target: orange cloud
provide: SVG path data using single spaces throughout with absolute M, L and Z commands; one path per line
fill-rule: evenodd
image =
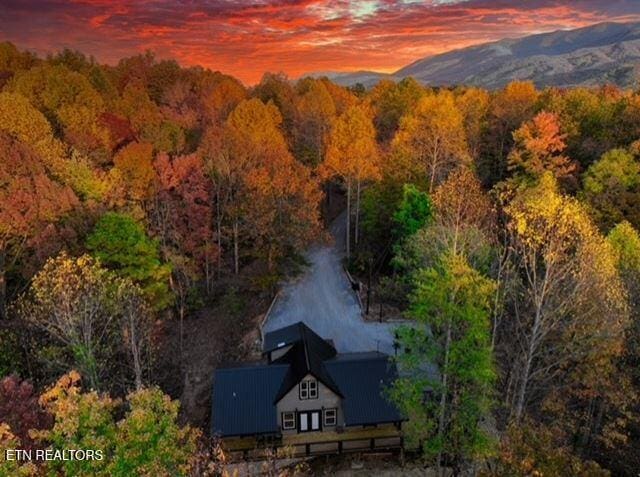
M 5 0 L 0 8 L 0 37 L 41 53 L 51 52 L 66 47 L 78 49 L 108 63 L 147 50 L 153 50 L 161 57 L 173 57 L 185 65 L 200 65 L 232 74 L 249 84 L 257 82 L 265 71 L 283 71 L 293 77 L 312 71 L 345 71 L 363 69 L 392 71 L 424 56 L 488 41 L 563 28 L 573 28 L 608 20 L 640 20 L 640 2 L 633 0 L 526 0 L 515 2 L 508 0 L 461 0 L 412 2 L 404 0 L 366 0 L 357 2 L 344 0 L 213 0 L 197 2 L 181 2 L 174 0 Z

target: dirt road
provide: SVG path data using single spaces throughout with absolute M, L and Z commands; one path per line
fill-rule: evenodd
M 331 339 L 339 352 L 381 351 L 391 355 L 394 353 L 393 344 L 393 329 L 397 324 L 365 322 L 356 297 L 342 267 L 342 259 L 344 255 L 344 225 L 345 217 L 343 212 L 332 224 L 331 231 L 334 240 L 334 244 L 313 246 L 306 254 L 306 258 L 310 265 L 303 275 L 284 286 L 263 328 L 264 333 L 301 321 L 325 339 Z

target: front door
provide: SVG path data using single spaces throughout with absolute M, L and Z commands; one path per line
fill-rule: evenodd
M 299 432 L 320 431 L 320 419 L 321 411 L 298 411 L 298 428 Z

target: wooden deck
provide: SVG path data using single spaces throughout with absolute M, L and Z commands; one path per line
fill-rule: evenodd
M 379 438 L 400 437 L 401 433 L 397 428 L 390 426 L 388 427 L 382 427 L 347 430 L 343 432 L 328 431 L 301 433 L 283 436 L 282 441 L 283 445 L 297 445 L 332 442 L 359 440 L 367 440 Z
M 286 456 L 291 457 L 330 454 L 339 454 L 349 452 L 360 452 L 401 449 L 404 443 L 401 431 L 392 425 L 387 426 L 346 430 L 342 432 L 328 431 L 293 434 L 285 435 L 278 439 L 263 439 L 252 437 L 223 439 L 223 446 L 230 454 L 230 458 L 259 459 L 267 448 L 278 448 L 285 451 Z

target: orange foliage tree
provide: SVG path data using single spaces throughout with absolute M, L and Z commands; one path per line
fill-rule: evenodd
M 566 135 L 561 132 L 559 117 L 555 114 L 544 111 L 536 115 L 532 120 L 525 123 L 513 134 L 515 145 L 508 157 L 509 171 L 531 178 L 539 177 L 546 171 L 550 171 L 559 181 L 568 181 L 577 170 L 577 164 L 562 153 L 566 150 Z
M 0 184 L 0 234 L 0 317 L 4 316 L 6 293 L 5 273 L 7 269 L 13 267 L 29 245 L 33 244 L 63 217 L 80 204 L 71 189 L 57 182 L 49 176 L 40 158 L 27 146 L 4 134 L 0 132 Z
M 226 213 L 231 223 L 235 273 L 239 273 L 240 240 L 250 241 L 254 244 L 253 255 L 265 256 L 270 269 L 286 250 L 296 250 L 314 236 L 319 224 L 318 206 L 320 198 L 320 192 L 308 169 L 293 158 L 280 128 L 282 117 L 273 102 L 266 104 L 255 98 L 240 103 L 226 120 L 221 138 L 209 152 L 209 160 L 214 179 L 225 186 L 227 199 Z
M 117 198 L 122 201 L 131 201 L 136 204 L 139 205 L 149 198 L 152 191 L 152 187 L 155 176 L 153 165 L 153 145 L 146 143 L 137 143 L 135 142 L 128 145 L 118 152 L 113 160 L 115 166 L 111 171 L 115 183 Z

